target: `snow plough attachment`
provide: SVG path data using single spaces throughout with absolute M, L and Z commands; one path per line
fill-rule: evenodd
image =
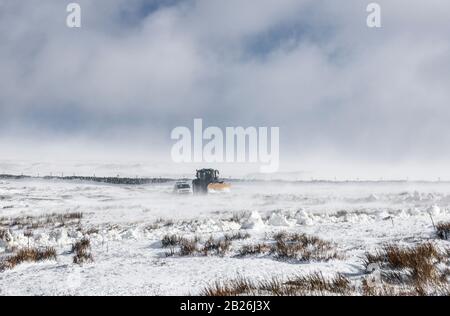
M 208 193 L 223 192 L 229 192 L 231 187 L 229 184 L 225 183 L 212 183 L 208 185 Z
M 226 192 L 230 191 L 230 185 L 219 180 L 219 171 L 212 169 L 200 169 L 202 170 L 197 170 L 196 175 L 196 179 L 193 180 L 192 184 L 193 194 L 203 194 L 221 192 Z

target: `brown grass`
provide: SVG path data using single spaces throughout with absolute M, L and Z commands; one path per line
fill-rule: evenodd
M 232 217 L 228 220 L 232 222 L 238 223 L 242 222 L 244 219 L 248 217 L 250 213 L 245 211 L 241 212 L 237 212 L 233 213 Z
M 197 242 L 198 244 L 199 239 L 197 236 L 192 239 L 185 238 L 174 234 L 172 235 L 165 235 L 161 241 L 162 248 L 169 248 L 169 252 L 165 256 L 172 256 L 176 254 L 183 256 L 195 255 L 198 251 Z M 179 251 L 177 254 L 176 249 L 179 246 Z
M 252 293 L 255 289 L 255 285 L 247 279 L 241 277 L 234 280 L 224 281 L 225 282 L 217 281 L 211 285 L 207 287 L 201 292 L 201 296 L 234 296 L 248 294 Z
M 414 290 L 409 292 L 419 295 L 426 295 L 428 287 L 435 288 L 439 286 L 443 283 L 443 277 L 436 265 L 445 258 L 439 249 L 431 243 L 424 243 L 413 247 L 400 247 L 396 245 L 387 245 L 380 251 L 374 254 L 366 254 L 365 264 L 367 266 L 374 263 L 379 265 L 383 269 L 392 269 L 393 271 L 384 274 L 385 281 L 391 283 L 400 283 L 413 286 Z
M 0 240 L 4 240 L 4 242 L 8 233 L 8 231 L 3 229 L 0 229 Z
M 86 233 L 88 235 L 97 234 L 99 233 L 99 229 L 97 228 L 91 228 L 87 230 Z
M 309 236 L 305 234 L 293 234 L 279 233 L 273 237 L 276 242 L 272 249 L 272 251 L 278 259 L 294 259 L 302 261 L 327 261 L 333 259 L 341 258 L 340 257 L 333 244 L 314 236 Z
M 441 239 L 445 240 L 449 240 L 450 238 L 450 222 L 441 222 L 436 225 L 436 230 L 437 236 Z
M 378 283 L 374 284 L 366 279 L 363 279 L 362 284 L 362 295 L 365 296 L 424 296 L 428 295 L 439 296 L 450 296 L 450 287 L 446 284 L 435 284 L 431 287 L 431 291 L 426 291 L 426 289 L 422 287 L 419 287 L 407 284 L 402 284 L 398 285 L 387 283 Z
M 161 244 L 163 248 L 166 248 L 179 246 L 183 238 L 177 235 L 173 234 L 174 235 L 165 235 L 161 241 Z
M 289 234 L 285 232 L 281 232 L 274 235 L 274 243 L 267 244 L 247 245 L 243 246 L 239 251 L 238 256 L 243 256 L 263 254 L 273 254 L 277 259 L 307 261 L 327 261 L 333 259 L 338 259 L 342 257 L 337 251 L 332 243 L 323 240 L 317 237 L 304 234 Z
M 173 226 L 175 224 L 174 220 L 170 219 L 159 218 L 153 223 L 161 227 L 166 227 Z
M 40 261 L 56 259 L 57 256 L 55 248 L 36 249 L 38 248 L 27 248 L 20 250 L 15 254 L 7 258 L 0 262 L 0 271 L 3 271 L 7 269 L 12 269 L 16 266 L 24 262 L 40 262 Z
M 84 238 L 72 245 L 72 253 L 74 253 L 73 262 L 73 263 L 77 264 L 81 264 L 90 262 L 94 262 L 93 257 L 90 251 L 91 251 L 91 244 L 89 239 L 85 238 Z
M 241 247 L 241 248 L 238 253 L 238 256 L 242 257 L 246 256 L 255 255 L 266 254 L 270 252 L 272 248 L 270 247 L 272 246 L 265 244 L 261 243 L 259 244 L 245 245 Z
M 72 253 L 75 253 L 89 250 L 91 245 L 89 239 L 83 238 L 83 239 L 79 241 L 72 245 Z
M 417 296 L 417 295 L 412 288 L 401 287 L 397 287 L 391 284 L 387 283 L 374 284 L 366 279 L 362 279 L 362 295 L 365 296 Z
M 238 233 L 230 234 L 225 234 L 224 237 L 225 240 L 228 241 L 242 240 L 247 239 L 251 237 L 249 233 L 245 232 L 236 232 Z
M 165 248 L 169 248 L 169 252 L 166 253 L 166 256 L 170 256 L 177 255 L 181 256 L 202 255 L 206 256 L 209 255 L 217 255 L 222 256 L 226 254 L 230 249 L 231 245 L 231 241 L 224 239 L 215 239 L 211 236 L 203 245 L 199 245 L 200 239 L 199 237 L 195 237 L 192 239 L 185 238 L 177 235 L 165 235 L 161 241 L 162 247 Z M 180 251 L 176 252 L 177 247 Z
M 145 228 L 145 229 L 150 231 L 153 230 L 160 229 L 160 228 L 173 226 L 175 223 L 175 221 L 168 219 L 159 218 L 152 223 L 147 225 Z
M 220 239 L 216 240 L 211 236 L 205 243 L 201 250 L 205 256 L 208 255 L 215 254 L 220 256 L 224 256 L 229 250 L 231 246 L 231 242 L 228 240 L 222 240 Z
M 180 250 L 179 255 L 182 256 L 189 256 L 193 255 L 198 252 L 197 244 L 197 240 L 195 238 L 191 240 L 187 239 L 182 239 L 180 243 Z
M 354 290 L 350 284 L 350 280 L 341 274 L 337 274 L 337 275 L 330 279 L 325 278 L 322 273 L 315 273 L 305 276 L 300 276 L 290 280 L 285 284 L 292 287 L 300 293 L 326 295 L 330 294 L 349 295 Z
M 354 292 L 354 288 L 350 285 L 350 281 L 344 276 L 339 274 L 331 278 L 327 279 L 320 273 L 315 273 L 305 276 L 297 276 L 285 282 L 277 278 L 254 282 L 242 277 L 233 280 L 223 281 L 217 281 L 204 289 L 200 294 L 204 296 L 226 296 L 249 295 L 295 296 L 306 295 L 348 295 Z

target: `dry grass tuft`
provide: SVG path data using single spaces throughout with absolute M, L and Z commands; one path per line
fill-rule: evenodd
M 399 285 L 387 283 L 376 283 L 370 282 L 366 279 L 363 279 L 361 288 L 363 296 L 421 296 L 430 295 L 423 287 L 417 287 L 406 284 L 399 284 Z M 431 295 L 444 296 L 448 296 L 450 293 L 450 289 L 448 285 L 442 284 L 437 284 L 432 287 Z
M 250 213 L 246 211 L 241 211 L 243 212 L 237 212 L 233 213 L 232 217 L 229 220 L 229 221 L 237 223 L 241 223 L 244 219 L 248 217 Z
M 236 232 L 238 233 L 230 234 L 225 234 L 224 238 L 226 241 L 230 241 L 241 240 L 247 239 L 251 237 L 249 233 L 245 232 Z
M 183 238 L 177 235 L 173 234 L 174 235 L 165 235 L 161 241 L 162 247 L 165 248 L 174 247 L 179 246 L 180 243 Z
M 218 281 L 215 282 L 211 285 L 207 287 L 201 292 L 201 296 L 236 296 L 240 295 L 249 294 L 253 292 L 256 286 L 248 280 L 241 277 L 234 280 L 226 281 L 222 282 Z
M 85 238 L 77 242 L 73 245 L 72 246 L 72 253 L 75 253 L 89 250 L 90 248 L 90 240 Z
M 339 274 L 329 279 L 325 278 L 321 273 L 316 273 L 306 276 L 299 276 L 291 279 L 285 282 L 276 278 L 255 282 L 249 280 L 242 277 L 233 280 L 223 281 L 217 281 L 203 290 L 200 295 L 207 296 L 225 296 L 248 295 L 296 296 L 303 295 L 348 295 L 354 292 L 354 288 L 350 285 L 350 281 L 344 276 Z
M 185 238 L 177 235 L 165 235 L 161 241 L 162 247 L 171 249 L 165 254 L 168 256 L 179 255 L 179 256 L 202 255 L 206 256 L 209 255 L 216 255 L 223 256 L 230 250 L 231 246 L 231 241 L 224 239 L 215 239 L 211 236 L 204 244 L 199 246 L 200 238 L 196 237 L 192 239 Z M 180 248 L 177 253 L 176 248 Z
M 404 288 L 399 289 L 392 285 L 384 283 L 375 284 L 367 279 L 363 279 L 361 289 L 362 287 L 362 295 L 365 296 L 415 296 L 411 289 L 408 290 Z M 402 293 L 402 295 L 399 294 Z
M 89 239 L 85 238 L 83 238 L 83 239 L 75 243 L 72 247 L 72 253 L 74 253 L 75 254 L 73 258 L 73 263 L 77 264 L 81 264 L 90 262 L 94 262 L 93 257 L 90 251 L 91 251 L 91 244 Z
M 187 256 L 192 255 L 198 252 L 197 244 L 199 240 L 198 236 L 192 239 L 188 239 L 174 234 L 172 235 L 165 235 L 161 241 L 162 247 L 165 248 L 169 248 L 169 252 L 165 256 L 172 256 L 176 254 L 176 248 L 179 247 L 178 255 L 183 256 Z
M 173 226 L 175 224 L 174 220 L 170 219 L 159 218 L 153 223 L 159 225 L 159 227 L 166 227 Z
M 337 274 L 337 275 L 330 279 L 325 278 L 322 273 L 315 273 L 305 276 L 300 276 L 290 280 L 285 284 L 294 288 L 298 292 L 306 294 L 322 295 L 335 294 L 344 295 L 348 295 L 354 291 L 350 283 L 349 279 L 341 274 Z
M 450 238 L 450 222 L 441 222 L 436 225 L 436 230 L 437 236 L 441 239 L 445 240 L 449 240 Z
M 275 242 L 270 244 L 244 245 L 239 251 L 238 256 L 243 256 L 263 254 L 273 254 L 276 258 L 292 260 L 293 259 L 301 261 L 327 261 L 333 259 L 337 259 L 341 258 L 334 245 L 317 237 L 304 234 L 289 234 L 285 232 L 279 232 L 273 236 Z
M 66 219 L 82 219 L 83 217 L 83 213 L 79 212 L 75 212 L 73 213 L 69 213 L 57 215 L 57 213 L 56 216 L 58 216 L 59 218 Z M 54 217 L 55 215 L 55 214 L 53 215 Z
M 197 241 L 195 238 L 193 239 L 182 239 L 180 242 L 180 250 L 179 255 L 182 256 L 191 256 L 198 252 Z
M 93 228 L 95 227 L 88 229 L 85 234 L 90 235 L 95 234 L 99 234 L 99 229 L 97 228 Z
M 152 223 L 146 226 L 145 228 L 150 231 L 153 230 L 159 229 L 165 227 L 169 227 L 175 225 L 175 221 L 168 219 L 159 218 Z
M 326 261 L 340 258 L 340 256 L 332 243 L 323 240 L 317 237 L 304 234 L 293 234 L 279 233 L 274 236 L 275 244 L 272 249 L 272 251 L 278 259 L 294 259 L 302 261 Z
M 0 271 L 3 271 L 7 269 L 12 269 L 16 266 L 24 262 L 40 262 L 40 261 L 56 259 L 57 256 L 55 248 L 36 249 L 38 248 L 27 248 L 18 251 L 15 255 L 9 257 L 0 262 Z
M 266 244 L 260 243 L 261 244 L 251 245 L 244 245 L 239 251 L 237 255 L 241 257 L 253 255 L 267 254 L 267 253 L 271 252 L 271 246 Z
M 8 231 L 3 229 L 0 229 L 0 240 L 6 241 L 6 239 L 8 235 Z
M 230 241 L 225 239 L 226 240 L 217 239 L 219 240 L 214 240 L 212 236 L 205 242 L 205 243 L 201 251 L 202 251 L 205 256 L 207 255 L 214 254 L 221 256 L 224 256 L 229 250 L 231 246 L 231 242 Z
M 382 269 L 392 269 L 392 271 L 385 272 L 383 276 L 385 282 L 392 284 L 401 284 L 410 286 L 414 289 L 401 290 L 404 294 L 427 295 L 429 289 L 437 289 L 446 282 L 436 265 L 444 260 L 444 256 L 438 248 L 431 243 L 425 243 L 412 247 L 400 247 L 396 245 L 387 245 L 380 251 L 374 254 L 366 254 L 365 263 L 366 267 L 372 264 L 376 264 Z M 385 288 L 383 289 L 377 289 L 378 293 L 388 293 L 392 289 Z

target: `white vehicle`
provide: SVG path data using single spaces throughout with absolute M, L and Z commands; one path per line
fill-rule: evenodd
M 175 183 L 173 191 L 176 194 L 191 194 L 192 192 L 191 186 L 188 182 L 184 181 L 179 181 Z

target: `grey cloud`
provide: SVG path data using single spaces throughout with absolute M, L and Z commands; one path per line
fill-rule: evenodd
M 79 31 L 65 28 L 65 4 L 61 1 L 19 1 L 1 0 L 0 5 L 0 120 L 3 139 L 37 135 L 51 139 L 54 135 L 102 141 L 114 132 L 118 142 L 141 142 L 145 135 L 152 138 L 164 150 L 170 145 L 169 132 L 174 126 L 191 124 L 194 117 L 202 117 L 208 125 L 260 125 L 279 126 L 285 155 L 299 158 L 325 152 L 354 161 L 396 162 L 408 159 L 429 160 L 450 158 L 449 101 L 450 67 L 450 43 L 448 38 L 450 5 L 439 1 L 378 1 L 382 6 L 383 28 L 377 31 L 365 27 L 365 3 L 360 1 L 303 0 L 213 1 L 209 0 L 163 1 L 124 0 L 102 1 L 79 0 L 83 10 L 83 26 Z

